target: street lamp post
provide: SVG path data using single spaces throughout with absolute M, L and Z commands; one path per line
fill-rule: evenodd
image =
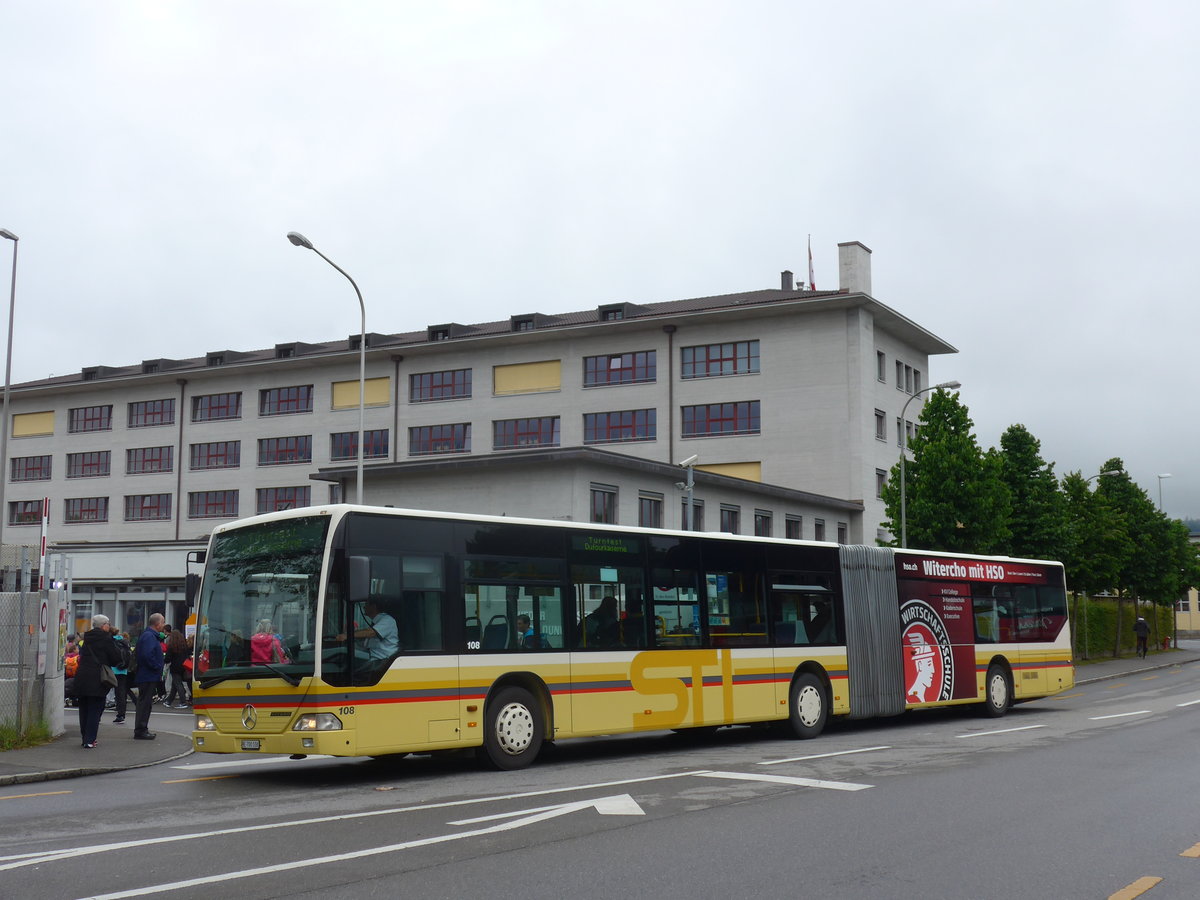
M 286 237 L 294 245 L 310 249 L 350 281 L 356 293 L 360 307 L 361 318 L 359 354 L 359 410 L 356 461 L 356 502 L 360 504 L 364 502 L 363 493 L 364 428 L 365 394 L 365 357 L 366 339 L 365 306 L 361 292 L 353 278 L 344 270 L 322 253 L 302 234 L 295 232 L 289 232 Z
M 1171 473 L 1157 474 L 1158 484 L 1158 496 L 1159 504 L 1158 502 L 1160 513 L 1163 509 L 1162 480 L 1173 477 Z
M 13 242 L 12 270 L 7 335 L 7 343 L 3 395 L 3 418 L 0 424 L 0 544 L 2 544 L 3 526 L 7 519 L 4 487 L 7 480 L 7 444 L 11 414 L 10 407 L 11 366 L 15 308 L 15 294 L 17 265 L 18 235 L 7 229 L 0 229 L 0 237 Z
M 1083 620 L 1084 635 L 1083 644 L 1083 659 L 1089 659 L 1088 642 L 1087 615 L 1088 604 L 1086 593 L 1084 591 Z M 1085 486 L 1094 480 L 1107 476 L 1115 476 L 1121 474 L 1121 470 L 1106 470 L 1091 476 L 1085 479 Z
M 930 386 L 914 392 L 903 405 L 899 425 L 901 446 L 900 461 L 901 518 L 901 548 L 907 548 L 906 507 L 906 457 L 907 435 L 904 430 L 908 405 L 919 396 L 924 393 L 940 389 L 956 390 L 962 386 L 959 381 L 949 381 Z
M 694 530 L 694 507 L 693 503 L 694 491 L 694 465 L 699 459 L 699 455 L 695 454 L 677 464 L 686 470 L 686 482 L 677 483 L 678 487 L 685 492 L 685 506 L 683 522 L 683 530 L 688 531 Z

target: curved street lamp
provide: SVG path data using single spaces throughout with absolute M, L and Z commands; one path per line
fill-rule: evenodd
M 365 352 L 366 342 L 365 319 L 365 306 L 361 292 L 354 280 L 349 274 L 317 249 L 312 242 L 298 232 L 289 232 L 286 237 L 293 245 L 310 249 L 350 281 L 357 295 L 361 314 L 359 357 L 359 412 L 356 459 L 356 502 L 360 504 L 364 502 L 363 498 L 364 420 L 365 398 Z
M 901 548 L 907 548 L 906 507 L 906 472 L 905 465 L 906 461 L 907 433 L 902 430 L 901 437 L 900 469 L 901 509 Z M 906 412 L 909 404 L 921 394 L 940 389 L 956 390 L 962 386 L 959 381 L 948 381 L 933 385 L 914 392 L 908 399 L 902 408 L 899 427 L 904 430 Z
M 1169 473 L 1157 474 L 1158 484 L 1158 496 L 1159 504 L 1158 504 L 1160 512 L 1163 511 L 1163 506 L 1162 483 L 1163 479 L 1174 477 Z

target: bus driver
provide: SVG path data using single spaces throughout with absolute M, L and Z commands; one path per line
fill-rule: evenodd
M 400 651 L 398 627 L 393 617 L 383 611 L 377 599 L 371 598 L 364 601 L 363 610 L 369 624 L 354 631 L 352 637 L 361 641 L 361 646 L 371 661 L 385 661 Z M 344 642 L 347 636 L 344 632 L 336 636 L 337 642 Z

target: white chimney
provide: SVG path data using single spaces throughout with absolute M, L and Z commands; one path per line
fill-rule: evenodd
M 871 284 L 870 249 L 858 241 L 838 243 L 839 253 L 839 289 L 844 292 L 871 294 Z

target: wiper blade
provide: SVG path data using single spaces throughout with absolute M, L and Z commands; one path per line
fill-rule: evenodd
M 234 672 L 199 678 L 200 689 L 206 689 L 222 681 L 245 678 L 250 679 L 265 677 L 265 670 L 287 682 L 290 686 L 297 687 L 302 682 L 296 676 L 276 668 L 272 665 L 267 663 L 258 663 L 252 670 Z

